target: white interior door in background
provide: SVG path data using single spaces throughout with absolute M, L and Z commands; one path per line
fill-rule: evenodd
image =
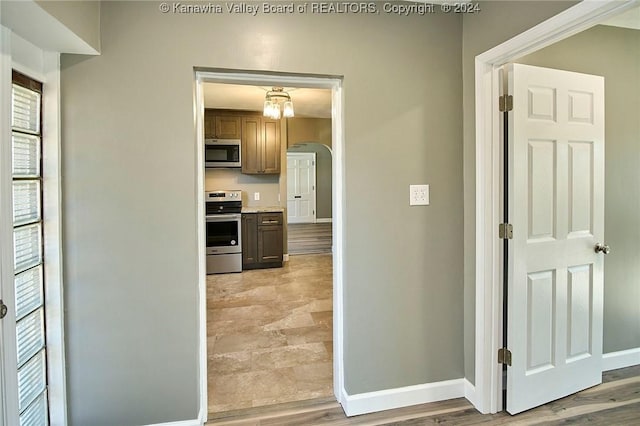
M 509 94 L 513 96 L 513 110 L 508 114 L 509 160 L 509 218 L 513 228 L 513 238 L 509 245 L 507 344 L 512 356 L 512 365 L 507 368 L 507 412 L 514 414 L 565 396 L 600 383 L 602 378 L 603 298 L 603 255 L 594 249 L 604 238 L 604 77 L 516 64 L 508 65 Z
M 316 183 L 316 153 L 291 153 L 287 152 L 287 207 L 288 223 L 316 223 L 316 193 L 315 189 Z

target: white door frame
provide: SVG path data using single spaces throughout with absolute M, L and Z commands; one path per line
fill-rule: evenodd
M 196 132 L 196 178 L 195 197 L 197 201 L 197 243 L 199 288 L 198 292 L 199 376 L 199 420 L 203 425 L 206 421 L 208 413 L 207 382 L 206 288 L 206 256 L 205 243 L 206 239 L 204 193 L 205 189 L 204 182 L 205 175 L 204 160 L 204 102 L 203 83 L 208 82 L 262 86 L 281 86 L 332 89 L 332 144 L 335 154 L 332 158 L 332 173 L 334 185 L 332 194 L 333 202 L 333 233 L 335 237 L 333 255 L 333 368 L 334 394 L 337 400 L 344 406 L 347 394 L 344 387 L 343 322 L 344 232 L 345 202 L 344 195 L 345 182 L 344 175 L 344 99 L 341 76 L 329 76 L 305 74 L 257 72 L 225 69 L 196 68 L 194 76 L 194 109 Z
M 317 165 L 316 160 L 316 156 L 317 156 L 315 152 L 291 152 L 287 151 L 286 154 L 287 160 L 287 164 L 290 155 L 294 157 L 297 156 L 311 156 L 313 159 L 313 163 L 312 165 L 314 177 L 313 178 L 313 186 L 312 190 L 313 196 L 313 222 L 311 223 L 316 223 L 317 215 L 317 196 L 316 189 L 317 185 L 316 174 L 316 169 Z M 287 199 L 288 197 L 288 189 L 289 191 L 288 183 L 287 179 Z
M 502 343 L 502 243 L 497 237 L 502 197 L 502 183 L 500 133 L 498 102 L 500 90 L 498 71 L 500 66 L 585 30 L 612 16 L 638 5 L 639 0 L 585 0 L 532 28 L 475 57 L 476 185 L 476 230 L 475 259 L 476 265 L 475 286 L 475 390 L 467 392 L 467 396 L 481 413 L 495 413 L 502 408 L 502 368 L 497 362 L 497 351 Z

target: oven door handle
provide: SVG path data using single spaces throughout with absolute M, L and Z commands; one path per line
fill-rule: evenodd
M 206 221 L 209 222 L 217 222 L 233 220 L 240 220 L 241 218 L 241 214 L 221 214 L 217 215 L 207 215 L 206 217 Z

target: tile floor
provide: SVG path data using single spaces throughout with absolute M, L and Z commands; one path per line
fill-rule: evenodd
M 210 414 L 234 410 L 331 396 L 333 392 L 332 377 L 332 258 L 330 254 L 291 256 L 283 268 L 247 271 L 236 274 L 208 275 L 207 281 L 208 406 Z

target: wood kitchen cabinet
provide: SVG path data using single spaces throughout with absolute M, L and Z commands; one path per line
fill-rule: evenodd
M 225 115 L 220 115 L 215 117 L 215 130 L 216 138 L 223 139 L 241 139 L 241 116 Z
M 214 110 L 209 109 L 205 109 L 204 116 L 204 135 L 205 139 L 210 139 L 215 138 L 215 114 Z
M 279 174 L 281 169 L 280 162 L 281 155 L 280 148 L 280 125 L 279 121 L 265 118 L 261 116 L 258 115 L 254 116 L 242 116 L 242 173 L 249 174 Z
M 250 266 L 254 264 L 258 264 L 258 251 L 257 214 L 255 213 L 246 214 L 242 213 L 242 257 L 243 269 L 251 269 Z
M 242 213 L 242 247 L 243 269 L 252 269 L 282 267 L 283 257 L 283 213 L 279 212 L 270 212 L 266 213 Z
M 242 139 L 242 174 L 281 174 L 281 154 L 280 121 L 264 118 L 260 112 L 214 109 L 205 109 L 204 120 L 204 131 L 205 139 Z
M 204 129 L 205 139 L 241 139 L 241 120 L 242 116 L 232 112 L 221 110 L 209 109 L 205 109 L 204 122 Z

